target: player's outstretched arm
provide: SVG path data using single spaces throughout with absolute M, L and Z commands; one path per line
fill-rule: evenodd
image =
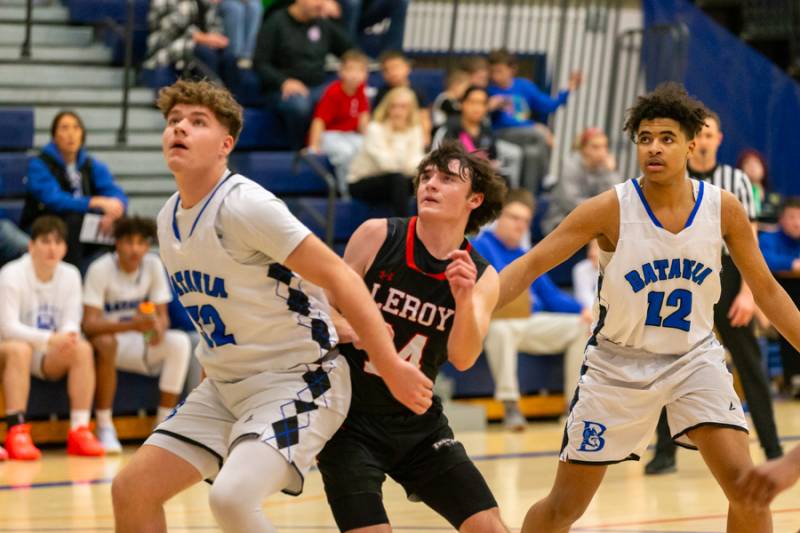
M 612 189 L 588 200 L 577 207 L 546 237 L 524 255 L 505 267 L 500 273 L 500 289 L 497 307 L 501 308 L 518 296 L 523 290 L 527 290 L 540 275 L 547 272 L 573 255 L 594 238 L 603 237 L 612 243 L 616 243 L 619 224 L 619 204 L 616 196 L 616 192 Z
M 751 289 L 757 305 L 778 330 L 796 349 L 800 349 L 800 313 L 794 303 L 769 270 L 759 248 L 744 209 L 738 200 L 730 192 L 722 191 L 721 225 L 724 239 L 730 251 L 731 256 L 745 281 Z
M 800 446 L 797 446 L 787 454 L 778 459 L 771 460 L 761 465 L 752 467 L 738 482 L 743 492 L 744 499 L 760 505 L 769 505 L 777 495 L 795 484 L 800 478 Z
M 314 235 L 309 235 L 299 244 L 284 262 L 286 266 L 304 278 L 330 292 L 359 337 L 372 362 L 380 373 L 393 395 L 408 408 L 418 414 L 424 413 L 432 403 L 432 382 L 417 368 L 399 357 L 384 324 L 383 318 L 359 275 Z
M 446 273 L 455 301 L 455 311 L 452 328 L 448 337 L 448 360 L 460 371 L 466 370 L 474 364 L 481 352 L 484 339 L 488 331 L 491 315 L 497 301 L 499 289 L 499 278 L 493 267 L 487 267 L 480 279 L 476 279 L 477 270 L 468 252 L 460 249 L 451 254 L 451 262 L 447 268 Z

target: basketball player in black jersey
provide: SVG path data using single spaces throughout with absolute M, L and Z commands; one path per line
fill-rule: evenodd
M 432 381 L 442 365 L 446 360 L 462 371 L 472 366 L 480 353 L 498 295 L 498 274 L 471 246 L 465 236 L 494 219 L 501 209 L 506 186 L 487 160 L 465 152 L 459 144 L 450 143 L 429 154 L 419 166 L 414 182 L 419 217 L 369 220 L 355 231 L 344 253 L 345 262 L 362 275 L 389 328 L 400 356 L 418 365 Z M 344 343 L 339 348 L 350 364 L 353 396 L 347 420 L 318 457 L 328 500 L 340 530 L 375 533 L 392 531 L 382 500 L 382 485 L 387 474 L 404 487 L 410 500 L 424 502 L 462 532 L 505 533 L 494 496 L 450 428 L 439 398 L 424 415 L 416 415 L 394 400 L 367 357 L 344 317 L 336 324 Z

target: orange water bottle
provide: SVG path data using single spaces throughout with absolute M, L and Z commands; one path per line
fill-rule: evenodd
M 145 317 L 150 319 L 155 320 L 156 316 L 156 307 L 154 303 L 149 301 L 142 301 L 139 305 L 138 310 L 141 315 Z M 150 330 L 143 333 L 144 339 L 148 344 L 155 334 L 155 330 Z

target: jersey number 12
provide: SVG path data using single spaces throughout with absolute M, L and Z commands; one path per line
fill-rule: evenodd
M 421 334 L 416 334 L 398 353 L 399 357 L 413 364 L 419 368 L 421 368 L 421 362 L 424 349 L 428 341 L 428 337 Z M 364 371 L 369 374 L 380 376 L 379 372 L 369 360 L 365 360 Z
M 666 297 L 666 306 L 678 308 L 662 320 L 661 313 L 665 297 L 665 293 L 661 291 L 653 291 L 648 294 L 648 305 L 645 325 L 650 326 L 673 328 L 688 332 L 690 328 L 690 322 L 687 318 L 692 308 L 692 294 L 689 290 L 683 289 L 675 289 Z
M 194 322 L 199 328 L 201 335 L 210 349 L 228 344 L 236 344 L 236 340 L 232 334 L 226 334 L 226 327 L 218 312 L 212 305 L 206 304 L 201 306 L 187 306 L 186 311 Z M 210 329 L 213 325 L 213 330 Z

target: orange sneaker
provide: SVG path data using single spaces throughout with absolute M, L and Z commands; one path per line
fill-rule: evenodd
M 0 461 L 3 461 L 8 459 L 8 454 L 5 449 L 1 446 L 0 447 Z
M 9 459 L 32 461 L 40 459 L 41 453 L 39 449 L 34 446 L 30 433 L 31 429 L 31 424 L 17 424 L 8 429 L 6 436 L 5 445 Z
M 70 455 L 85 456 L 104 456 L 104 451 L 102 446 L 87 426 L 80 426 L 69 431 L 67 438 L 67 452 Z

